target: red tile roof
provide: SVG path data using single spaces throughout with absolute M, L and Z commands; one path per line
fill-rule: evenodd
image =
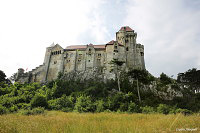
M 109 42 L 106 44 L 111 45 L 115 43 L 113 42 L 117 42 L 113 40 Z
M 93 45 L 95 49 L 105 49 L 105 46 L 107 45 Z
M 107 45 L 112 45 L 116 42 L 118 42 L 113 40 L 109 42 L 108 41 Z M 119 46 L 124 46 L 120 43 L 118 43 Z
M 74 45 L 70 46 L 67 46 L 66 49 L 86 49 L 87 47 L 87 45 Z
M 87 45 L 77 45 L 67 46 L 66 48 L 67 50 L 78 49 L 85 49 L 89 46 L 91 46 L 95 48 L 96 49 L 105 49 L 105 45 L 96 45 L 91 44 Z
M 123 26 L 125 27 L 121 27 L 120 31 L 123 31 L 121 30 L 126 31 L 134 31 L 128 26 Z

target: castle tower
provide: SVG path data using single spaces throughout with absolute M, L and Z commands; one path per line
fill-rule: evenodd
M 145 69 L 144 62 L 144 49 L 143 45 L 139 44 L 136 43 L 137 33 L 128 26 L 124 26 L 126 27 L 121 27 L 121 28 L 116 34 L 116 38 L 117 42 L 123 45 L 124 47 L 124 52 L 126 59 L 126 65 L 128 69 L 138 68 L 141 69 Z

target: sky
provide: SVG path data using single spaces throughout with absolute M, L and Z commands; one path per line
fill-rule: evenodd
M 145 61 L 146 69 L 155 76 L 157 77 L 163 72 L 170 76 L 174 75 L 175 78 L 178 73 L 187 71 L 188 69 L 195 68 L 200 69 L 200 0 L 0 0 L 0 70 L 3 70 L 8 77 L 17 71 L 18 68 L 23 68 L 28 71 L 30 71 L 43 63 L 46 47 L 50 46 L 53 42 L 60 45 L 64 48 L 70 45 L 101 44 L 105 44 L 111 40 L 115 40 L 115 33 L 123 26 L 130 26 L 138 34 L 137 39 L 137 43 L 143 44 L 145 48 Z

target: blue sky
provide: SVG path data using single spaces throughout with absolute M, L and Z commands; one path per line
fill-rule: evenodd
M 38 66 L 43 63 L 46 47 L 50 45 L 54 42 L 59 44 L 64 48 L 69 45 L 86 44 L 92 43 L 95 44 L 104 44 L 115 38 L 115 33 L 119 30 L 121 26 L 129 26 L 138 33 L 138 37 L 137 42 L 143 44 L 145 47 L 145 60 L 147 70 L 155 76 L 159 76 L 160 73 L 164 72 L 170 76 L 172 75 L 176 76 L 179 72 L 183 72 L 191 68 L 200 68 L 200 56 L 199 52 L 200 48 L 200 0 L 75 0 L 71 1 L 65 0 L 36 0 L 32 1 L 28 0 L 0 0 L 0 14 L 1 18 L 0 25 L 0 43 L 1 47 L 0 58 L 0 70 L 3 70 L 9 77 L 20 67 L 30 70 Z

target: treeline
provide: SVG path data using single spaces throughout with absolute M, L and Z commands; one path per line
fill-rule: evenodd
M 184 85 L 169 77 L 166 74 L 162 73 L 159 78 L 156 78 L 146 71 L 142 70 L 133 70 L 129 72 L 121 74 L 118 80 L 109 80 L 105 82 L 98 80 L 93 79 L 87 80 L 72 80 L 74 79 L 66 80 L 62 79 L 60 75 L 57 79 L 46 84 L 34 83 L 29 83 L 21 84 L 17 82 L 13 84 L 2 81 L 0 85 L 0 114 L 19 112 L 26 114 L 35 114 L 42 113 L 46 110 L 60 110 L 66 112 L 117 112 L 140 113 L 161 113 L 165 114 L 182 112 L 186 113 L 199 112 L 200 106 L 200 95 L 198 92 L 197 94 L 192 91 L 190 87 L 184 87 Z M 175 91 L 183 95 L 171 95 L 171 91 L 167 91 L 170 89 Z M 162 94 L 166 94 L 166 97 L 161 96 Z

